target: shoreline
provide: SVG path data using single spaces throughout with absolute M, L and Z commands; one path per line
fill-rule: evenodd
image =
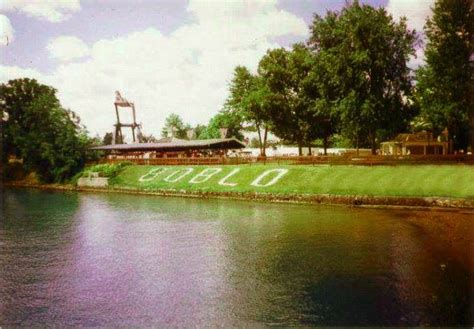
M 303 194 L 289 194 L 267 193 L 245 192 L 209 192 L 191 191 L 171 189 L 158 189 L 148 190 L 133 188 L 116 188 L 112 187 L 104 188 L 78 187 L 72 185 L 52 184 L 35 184 L 27 183 L 12 182 L 8 183 L 3 183 L 3 187 L 16 188 L 32 188 L 44 190 L 67 191 L 102 193 L 118 193 L 138 195 L 150 195 L 168 197 L 177 197 L 211 199 L 220 199 L 295 204 L 332 205 L 355 207 L 390 208 L 427 209 L 450 210 L 462 209 L 469 210 L 474 210 L 474 199 L 442 197 L 407 197 L 356 195 Z

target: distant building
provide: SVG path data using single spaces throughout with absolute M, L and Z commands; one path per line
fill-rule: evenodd
M 123 159 L 142 158 L 146 159 L 155 158 L 178 157 L 191 157 L 214 156 L 226 156 L 229 150 L 237 150 L 245 147 L 245 144 L 234 138 L 222 139 L 194 140 L 184 140 L 172 137 L 167 137 L 161 139 L 154 143 L 142 143 L 124 144 L 106 145 L 91 148 L 95 150 L 105 151 L 107 154 L 107 158 L 114 159 Z
M 444 155 L 449 153 L 449 145 L 447 136 L 447 132 L 444 133 L 436 138 L 435 139 L 431 133 L 423 131 L 424 132 L 415 133 L 411 134 L 407 133 L 400 134 L 395 138 L 393 140 L 381 143 L 381 153 L 384 155 Z

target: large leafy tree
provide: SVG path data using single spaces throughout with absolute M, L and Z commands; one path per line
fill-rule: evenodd
M 304 84 L 312 66 L 312 61 L 310 52 L 303 44 L 295 44 L 291 50 L 287 50 L 283 48 L 269 50 L 259 63 L 258 72 L 263 79 L 266 87 L 268 91 L 265 96 L 265 101 L 268 111 L 268 117 L 272 128 L 272 132 L 279 137 L 290 142 L 298 144 L 299 154 L 302 155 L 302 148 L 305 143 L 311 142 L 314 138 L 314 126 L 317 122 L 314 116 L 314 112 L 310 110 L 310 102 L 304 91 Z
M 21 157 L 21 149 L 18 145 L 18 141 L 22 139 L 22 133 L 28 130 L 28 115 L 27 108 L 37 99 L 42 96 L 49 97 L 52 101 L 52 105 L 57 106 L 59 103 L 56 98 L 55 94 L 56 92 L 54 88 L 40 84 L 36 80 L 24 79 L 19 79 L 15 80 L 10 80 L 8 83 L 0 85 L 0 97 L 1 101 L 0 106 L 0 118 L 4 117 L 8 118 L 3 129 L 2 160 L 7 161 L 9 155 Z
M 408 102 L 412 88 L 410 70 L 407 65 L 410 56 L 414 55 L 415 31 L 408 30 L 405 17 L 396 23 L 383 7 L 377 9 L 354 1 L 351 5 L 347 6 L 340 12 L 328 12 L 325 18 L 315 15 L 311 28 L 310 47 L 326 64 L 327 84 L 333 90 L 332 95 L 323 99 L 334 105 L 341 122 L 342 133 L 352 139 L 357 147 L 366 141 L 375 153 L 377 140 L 385 138 L 405 129 L 414 114 Z
M 473 75 L 474 27 L 474 8 L 471 0 L 437 0 L 434 6 L 432 17 L 426 21 L 425 30 L 428 41 L 425 51 L 426 65 L 417 70 L 417 93 L 423 119 L 429 123 L 434 132 L 438 133 L 447 128 L 456 149 L 466 149 L 468 144 L 469 118 L 471 127 L 471 134 L 474 132 Z M 471 135 L 471 149 L 474 149 L 474 136 Z
M 23 159 L 25 169 L 35 171 L 43 182 L 63 181 L 81 169 L 86 160 L 86 150 L 94 141 L 88 137 L 84 128 L 80 123 L 79 117 L 73 112 L 62 108 L 56 96 L 56 89 L 39 83 L 35 80 L 27 79 L 16 79 L 0 86 L 0 93 L 1 115 L 8 114 L 8 120 L 3 125 L 3 142 L 2 154 L 4 162 L 8 161 L 9 156 L 15 156 Z
M 256 130 L 258 135 L 258 143 L 260 150 L 260 155 L 265 156 L 269 123 L 268 108 L 266 105 L 266 101 L 269 91 L 262 78 L 257 75 L 253 75 L 246 67 L 241 66 L 237 66 L 234 71 L 234 75 L 230 85 L 230 93 L 225 105 L 225 110 L 238 117 L 244 122 L 250 125 L 251 128 Z
M 311 70 L 304 82 L 304 91 L 309 100 L 310 107 L 310 111 L 315 121 L 312 127 L 312 137 L 320 139 L 322 142 L 324 153 L 326 156 L 328 146 L 333 135 L 338 132 L 339 122 L 337 108 L 337 90 L 333 83 L 333 79 L 330 73 L 331 69 L 331 62 L 326 60 L 324 54 L 313 54 L 313 62 Z

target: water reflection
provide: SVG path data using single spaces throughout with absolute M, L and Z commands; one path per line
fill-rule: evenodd
M 21 323 L 28 324 L 31 316 L 40 323 L 49 319 L 51 310 L 54 306 L 56 299 L 50 297 L 55 288 L 56 283 L 61 281 L 60 277 L 66 264 L 70 263 L 71 246 L 75 233 L 74 215 L 79 205 L 79 196 L 74 193 L 61 194 L 37 191 L 22 191 L 18 193 L 4 193 L 2 208 L 2 219 L 0 223 L 0 297 L 0 323 L 8 324 L 11 317 L 15 319 L 14 323 Z
M 285 205 L 215 200 L 203 200 L 105 194 L 82 194 L 13 190 L 6 193 L 0 234 L 0 324 L 10 325 L 153 326 L 240 326 L 260 323 L 282 325 L 471 325 L 469 250 L 472 237 L 470 213 L 404 211 Z

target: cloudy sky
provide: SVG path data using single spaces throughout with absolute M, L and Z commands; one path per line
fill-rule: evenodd
M 115 90 L 121 91 L 123 96 L 135 103 L 139 122 L 143 122 L 144 132 L 159 135 L 165 117 L 171 113 L 178 113 L 189 124 L 205 123 L 222 107 L 234 66 L 245 65 L 254 71 L 260 58 L 269 48 L 284 47 L 307 38 L 313 13 L 323 15 L 328 10 L 339 10 L 347 0 L 130 0 L 100 0 L 95 1 L 65 0 L 0 0 L 0 82 L 22 77 L 35 78 L 41 82 L 55 87 L 63 105 L 78 113 L 91 134 L 110 132 L 114 121 L 113 103 Z M 421 32 L 426 16 L 430 14 L 431 0 L 364 0 L 374 6 L 385 6 L 397 19 L 402 15 L 407 16 L 411 27 Z M 422 53 L 413 63 L 421 63 Z

